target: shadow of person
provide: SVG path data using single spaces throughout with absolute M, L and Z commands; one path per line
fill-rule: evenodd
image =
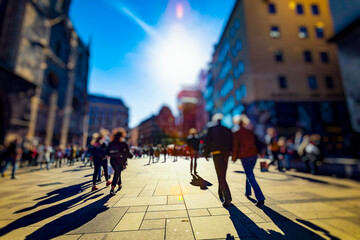
M 284 234 L 283 239 L 300 239 L 319 240 L 323 240 L 324 238 L 318 235 L 310 230 L 291 220 L 282 215 L 270 208 L 266 206 L 263 206 L 262 209 L 263 211 L 272 221 Z
M 0 229 L 0 238 L 5 235 L 17 229 L 29 226 L 42 221 L 65 211 L 69 209 L 73 206 L 84 200 L 92 195 L 95 191 L 93 192 L 87 192 L 81 195 L 71 199 L 67 201 L 62 202 L 56 205 L 51 206 L 37 211 L 29 214 L 18 219 L 12 222 Z M 60 200 L 59 198 L 58 201 Z
M 21 213 L 32 210 L 40 206 L 45 205 L 51 204 L 65 199 L 73 196 L 83 191 L 91 185 L 91 181 L 87 181 L 82 183 L 70 186 L 53 191 L 46 194 L 47 195 L 36 199 L 33 201 L 42 200 L 42 201 L 37 202 L 34 206 L 25 208 L 17 211 L 14 214 Z
M 205 190 L 208 189 L 208 186 L 212 186 L 212 183 L 209 182 L 200 177 L 198 174 L 190 174 L 192 175 L 192 179 L 190 183 L 191 185 L 195 186 L 199 186 L 201 190 Z
M 26 240 L 39 239 L 52 239 L 65 234 L 79 228 L 92 220 L 99 214 L 108 210 L 110 208 L 104 205 L 111 197 L 111 195 L 106 195 L 98 200 L 84 207 L 73 212 L 56 219 L 52 222 L 48 223 L 29 235 L 25 238 Z M 64 226 L 61 229 L 61 227 L 54 231 L 54 226 Z M 65 226 L 64 223 L 68 223 Z
M 340 239 L 330 234 L 330 232 L 310 222 L 305 220 L 299 219 L 295 219 L 299 222 L 316 231 L 320 231 L 324 233 L 326 236 L 330 238 L 330 240 L 340 240 Z
M 259 239 L 290 240 L 294 239 L 309 240 L 326 240 L 311 231 L 292 221 L 269 208 L 264 205 L 263 209 L 266 215 L 268 215 L 281 232 L 271 229 L 266 231 L 266 230 L 260 227 L 254 222 L 245 214 L 238 209 L 235 205 L 231 205 L 227 210 L 229 210 L 230 218 L 235 228 L 239 238 L 248 237 L 253 237 L 255 236 Z M 230 234 L 228 234 L 226 239 L 232 239 L 235 237 Z

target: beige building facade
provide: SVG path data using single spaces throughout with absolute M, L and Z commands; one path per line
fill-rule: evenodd
M 285 132 L 290 128 L 294 131 L 300 128 L 307 132 L 325 133 L 332 129 L 337 132 L 347 130 L 348 117 L 339 67 L 336 46 L 328 43 L 327 39 L 334 33 L 331 15 L 327 0 L 300 0 L 296 1 L 280 0 L 265 1 L 259 0 L 238 0 L 236 3 L 213 54 L 205 96 L 207 103 L 206 109 L 211 115 L 221 111 L 225 116 L 224 123 L 230 127 L 232 116 L 246 112 L 254 123 L 259 134 L 263 133 L 267 127 L 274 126 Z

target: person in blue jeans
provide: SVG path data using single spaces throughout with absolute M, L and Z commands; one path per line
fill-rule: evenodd
M 257 182 L 253 170 L 255 166 L 257 160 L 258 150 L 256 146 L 256 136 L 250 128 L 250 121 L 244 114 L 240 116 L 235 116 L 233 120 L 235 124 L 239 125 L 233 133 L 233 150 L 232 161 L 241 160 L 246 176 L 246 185 L 245 194 L 247 198 L 250 198 L 252 192 L 251 188 L 253 188 L 257 200 L 256 207 L 262 207 L 265 203 L 265 198 L 258 183 Z
M 16 179 L 17 162 L 18 156 L 21 156 L 22 151 L 20 145 L 20 144 L 22 140 L 20 136 L 16 134 L 10 134 L 6 137 L 5 141 L 5 145 L 6 149 L 2 156 L 3 159 L 4 157 L 4 163 L 0 168 L 0 173 L 3 178 L 5 176 L 5 172 L 10 164 L 12 165 L 12 170 L 11 179 Z

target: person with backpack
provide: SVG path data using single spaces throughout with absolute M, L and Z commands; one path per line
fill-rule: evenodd
M 112 167 L 114 170 L 114 174 L 111 188 L 110 193 L 113 197 L 114 196 L 116 195 L 115 190 L 116 185 L 118 185 L 118 192 L 122 187 L 121 172 L 126 168 L 127 164 L 127 160 L 128 158 L 132 158 L 133 156 L 130 152 L 128 144 L 125 141 L 126 133 L 125 129 L 121 128 L 117 128 L 112 131 L 112 140 L 109 145 L 106 155 L 111 157 L 110 158 L 110 163 Z
M 103 168 L 106 181 L 106 187 L 110 185 L 112 183 L 109 180 L 108 172 L 104 170 L 106 169 L 107 171 L 107 161 L 103 160 L 106 156 L 106 150 L 101 142 L 102 137 L 97 133 L 93 133 L 93 138 L 91 142 L 91 146 L 89 149 L 89 154 L 93 159 L 94 166 L 93 183 L 92 191 L 94 191 L 98 189 L 96 186 L 96 182 L 98 173 L 100 171 L 101 165 Z

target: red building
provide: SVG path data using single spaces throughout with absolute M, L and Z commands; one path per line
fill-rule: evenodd
M 179 128 L 179 136 L 184 138 L 188 135 L 190 128 L 195 128 L 199 131 L 203 129 L 207 122 L 207 114 L 205 110 L 205 101 L 203 95 L 201 91 L 197 89 L 187 89 L 182 91 L 178 94 L 177 98 L 179 114 L 179 118 L 178 122 Z

